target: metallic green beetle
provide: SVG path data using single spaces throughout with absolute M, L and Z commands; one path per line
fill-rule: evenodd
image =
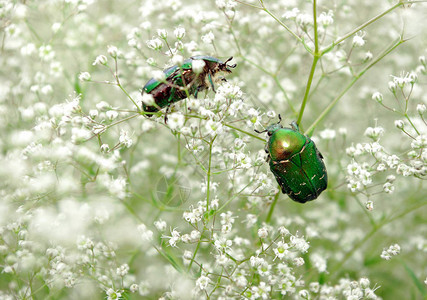
M 322 191 L 327 188 L 327 172 L 323 161 L 323 157 L 312 140 L 300 132 L 296 122 L 291 122 L 291 128 L 284 128 L 280 123 L 281 119 L 279 114 L 279 123 L 268 126 L 266 130 L 261 132 L 267 132 L 269 138 L 265 150 L 268 155 L 267 161 L 269 162 L 270 168 L 282 190 L 282 192 L 288 195 L 292 200 L 302 203 L 316 199 Z
M 142 93 L 148 93 L 152 95 L 156 104 L 151 106 L 143 104 L 143 111 L 153 113 L 164 107 L 168 107 L 172 104 L 186 98 L 189 95 L 193 95 L 197 98 L 198 93 L 203 90 L 207 89 L 210 85 L 215 93 L 214 82 L 214 78 L 217 73 L 221 72 L 232 73 L 229 68 L 233 68 L 237 65 L 226 65 L 233 57 L 231 57 L 224 62 L 223 62 L 216 58 L 209 56 L 194 56 L 185 60 L 181 66 L 176 65 L 166 69 L 163 71 L 165 75 L 165 82 L 159 81 L 153 78 L 148 81 L 143 88 Z M 203 60 L 205 65 L 201 73 L 197 74 L 192 70 L 192 64 L 193 60 Z M 188 85 L 188 94 L 183 90 L 179 88 Z M 149 113 L 147 116 L 151 116 Z

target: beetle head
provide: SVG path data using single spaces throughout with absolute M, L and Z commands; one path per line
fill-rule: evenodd
M 229 69 L 231 68 L 235 68 L 236 66 L 236 64 L 228 65 L 226 64 L 234 58 L 232 57 L 231 57 L 224 62 L 225 63 L 220 63 L 218 67 L 220 71 L 224 71 L 225 72 L 230 73 L 233 72 Z
M 278 118 L 279 116 L 279 122 L 275 124 L 269 125 L 265 130 L 261 131 L 255 130 L 255 132 L 260 133 L 267 132 L 268 136 L 270 136 L 276 131 L 284 127 L 281 124 L 282 118 L 281 120 L 281 116 L 279 113 Z

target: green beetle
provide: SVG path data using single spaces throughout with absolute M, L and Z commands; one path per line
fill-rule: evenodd
M 266 130 L 257 133 L 267 132 L 269 138 L 265 150 L 268 155 L 267 161 L 269 162 L 270 168 L 282 190 L 283 193 L 288 195 L 292 200 L 302 203 L 316 199 L 322 191 L 327 188 L 327 172 L 323 161 L 323 157 L 316 147 L 315 143 L 308 137 L 300 133 L 298 126 L 295 122 L 290 123 L 291 128 L 285 128 L 280 124 L 281 119 L 279 114 L 279 123 L 268 126 Z
M 151 94 L 156 104 L 151 106 L 143 104 L 143 110 L 146 112 L 153 113 L 164 107 L 168 107 L 172 104 L 186 98 L 189 95 L 193 95 L 197 98 L 199 92 L 208 88 L 210 85 L 215 93 L 214 82 L 214 78 L 217 73 L 222 72 L 231 73 L 230 68 L 235 68 L 237 64 L 229 65 L 226 64 L 234 57 L 231 57 L 224 62 L 223 62 L 216 58 L 209 56 L 194 56 L 185 60 L 181 66 L 176 65 L 166 69 L 163 71 L 165 75 L 165 82 L 159 81 L 153 78 L 148 81 L 143 88 L 142 94 L 147 93 Z M 206 63 L 202 71 L 198 74 L 192 71 L 192 64 L 194 60 L 202 60 Z M 188 91 L 188 95 L 185 90 L 179 88 L 187 85 Z M 151 114 L 147 114 L 147 116 L 151 116 Z

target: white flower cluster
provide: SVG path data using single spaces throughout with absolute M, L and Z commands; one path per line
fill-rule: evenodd
M 380 256 L 382 259 L 389 260 L 394 256 L 400 254 L 401 247 L 397 244 L 395 244 L 388 247 L 390 248 L 387 249 L 383 249 L 383 250 Z

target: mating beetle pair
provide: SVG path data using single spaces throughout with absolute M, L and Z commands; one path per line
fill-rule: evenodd
M 152 113 L 157 112 L 160 108 L 168 107 L 172 104 L 188 97 L 188 95 L 193 95 L 196 99 L 199 92 L 209 88 L 209 85 L 215 92 L 214 83 L 214 77 L 220 72 L 232 73 L 231 72 L 230 68 L 235 68 L 237 64 L 229 65 L 226 64 L 234 57 L 231 57 L 224 62 L 223 62 L 216 58 L 209 56 L 194 56 L 185 60 L 181 66 L 176 65 L 166 69 L 163 71 L 165 75 L 165 81 L 159 81 L 153 78 L 148 81 L 143 88 L 143 93 L 147 93 L 152 95 L 154 99 L 155 105 L 149 105 L 143 104 L 143 109 L 145 112 Z M 202 71 L 199 73 L 195 73 L 192 68 L 194 60 L 203 60 L 205 64 Z M 151 116 L 151 114 L 147 114 L 147 116 Z
M 292 200 L 302 203 L 316 199 L 322 191 L 327 188 L 327 172 L 323 161 L 323 157 L 312 140 L 300 132 L 296 122 L 291 122 L 291 128 L 285 128 L 280 124 L 281 118 L 279 114 L 279 122 L 268 126 L 266 130 L 257 133 L 267 132 L 269 138 L 266 144 L 265 152 L 269 154 L 267 160 L 269 163 L 270 169 L 281 188 L 283 193 L 287 194 Z

